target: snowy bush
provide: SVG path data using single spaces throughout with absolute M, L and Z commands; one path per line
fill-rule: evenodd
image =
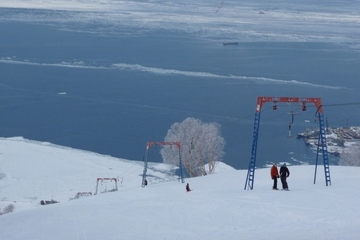
M 185 168 L 191 177 L 201 176 L 214 172 L 217 163 L 221 161 L 225 153 L 224 152 L 225 141 L 220 132 L 220 126 L 215 123 L 206 123 L 194 118 L 188 118 L 179 124 L 178 122 L 174 123 L 168 131 L 164 141 L 169 142 L 181 142 L 181 158 Z M 179 166 L 179 154 L 178 149 L 168 146 L 164 146 L 160 151 L 164 163 L 175 165 L 175 166 Z
M 346 147 L 346 151 L 345 151 L 342 153 L 340 155 L 339 165 L 348 166 L 360 166 L 360 143 L 357 143 L 350 146 Z
M 14 205 L 11 204 L 7 206 L 1 211 L 0 210 L 0 215 L 9 213 L 14 211 L 14 207 L 15 209 Z

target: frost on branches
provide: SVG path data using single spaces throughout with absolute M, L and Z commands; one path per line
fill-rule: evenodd
M 179 124 L 178 122 L 174 123 L 168 131 L 164 142 L 181 142 L 181 158 L 183 162 L 183 165 L 191 177 L 202 176 L 214 172 L 217 163 L 221 161 L 225 153 L 224 152 L 225 141 L 220 132 L 220 125 L 215 123 L 204 123 L 200 120 L 193 118 L 188 118 Z M 160 152 L 164 163 L 179 166 L 179 153 L 178 149 L 170 146 L 163 146 Z

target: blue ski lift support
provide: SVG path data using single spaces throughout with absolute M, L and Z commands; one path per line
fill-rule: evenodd
M 260 116 L 261 110 L 263 106 L 266 102 L 273 102 L 273 110 L 277 110 L 277 102 L 296 103 L 302 103 L 302 111 L 306 111 L 306 103 L 313 103 L 316 107 L 319 120 L 319 142 L 318 147 L 321 143 L 321 147 L 323 159 L 325 176 L 326 186 L 331 185 L 330 173 L 328 156 L 324 123 L 324 119 L 322 106 L 322 102 L 321 98 L 309 98 L 287 97 L 258 97 L 257 99 L 255 116 L 253 137 L 252 144 L 251 156 L 246 179 L 244 190 L 249 189 L 253 190 L 254 184 L 254 180 L 256 164 L 256 158 L 258 139 L 259 130 L 260 124 Z M 314 182 L 315 183 L 316 176 L 317 162 L 317 158 L 316 160 Z M 318 159 L 318 153 L 317 156 Z
M 146 185 L 146 176 L 148 164 L 149 154 L 149 152 L 151 145 L 156 145 L 154 146 L 161 145 L 170 145 L 170 146 L 174 145 L 178 147 L 179 153 L 179 176 L 178 181 L 182 180 L 180 181 L 184 184 L 183 169 L 181 157 L 181 146 L 180 142 L 147 142 L 146 149 L 146 151 L 144 161 L 144 166 L 142 182 L 142 187 L 145 187 Z
M 314 185 L 316 182 L 316 174 L 317 166 L 319 151 L 321 151 L 323 156 L 324 164 L 324 168 L 325 176 L 326 186 L 331 185 L 330 173 L 329 164 L 327 147 L 326 140 L 326 131 L 324 123 L 324 118 L 323 114 L 319 112 L 318 115 L 320 126 L 319 132 L 319 136 L 317 148 L 317 153 L 315 169 L 314 180 Z M 319 149 L 320 147 L 321 145 L 321 150 Z

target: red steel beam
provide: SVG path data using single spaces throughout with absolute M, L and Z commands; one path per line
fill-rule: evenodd
M 313 103 L 317 109 L 318 112 L 321 113 L 323 112 L 322 106 L 322 102 L 321 98 L 311 98 L 291 97 L 266 97 L 262 96 L 257 98 L 256 107 L 256 112 L 260 112 L 263 106 L 266 102 L 273 102 L 275 105 L 277 102 L 296 103 L 301 103 L 305 105 L 307 103 Z

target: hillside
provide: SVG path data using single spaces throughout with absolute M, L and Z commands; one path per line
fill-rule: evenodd
M 358 216 L 360 212 L 359 194 L 360 186 L 360 168 L 350 167 L 331 166 L 332 186 L 326 187 L 324 182 L 323 169 L 319 166 L 317 183 L 313 185 L 314 166 L 290 166 L 289 191 L 272 191 L 268 168 L 256 170 L 254 191 L 243 190 L 247 170 L 235 170 L 221 163 L 217 172 L 211 175 L 186 180 L 194 190 L 189 193 L 185 193 L 185 184 L 179 183 L 171 168 L 163 164 L 151 164 L 149 168 L 149 186 L 141 188 L 142 162 L 125 160 L 45 143 L 31 141 L 20 138 L 2 139 L 0 141 L 0 169 L 6 176 L 0 182 L 0 208 L 11 203 L 15 205 L 15 212 L 0 216 L 0 238 L 9 240 L 16 239 L 207 239 L 278 239 L 282 237 L 293 239 L 356 239 L 360 234 Z M 68 200 L 80 191 L 94 191 L 97 177 L 112 177 L 119 178 L 119 190 L 73 200 Z M 43 206 L 38 203 L 44 199 L 54 199 L 60 203 Z

